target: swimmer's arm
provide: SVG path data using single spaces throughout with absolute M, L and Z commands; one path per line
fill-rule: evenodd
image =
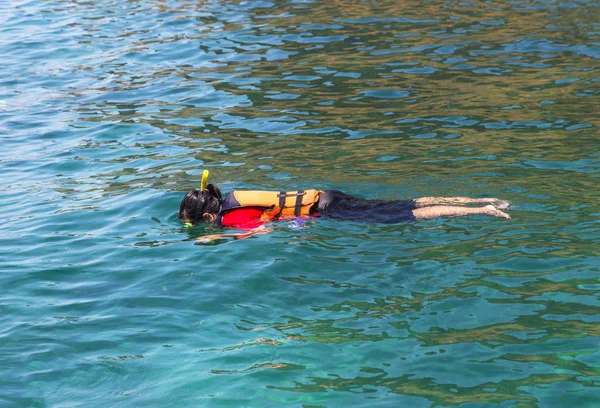
M 216 240 L 229 238 L 240 239 L 245 239 L 253 235 L 258 234 L 263 234 L 272 231 L 272 229 L 264 226 L 262 226 L 253 229 L 243 233 L 237 233 L 215 234 L 207 235 L 196 238 L 196 241 L 202 243 L 208 243 Z

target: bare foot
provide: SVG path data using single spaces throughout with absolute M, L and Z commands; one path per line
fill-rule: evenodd
M 510 204 L 509 202 L 505 200 L 493 199 L 494 200 L 489 203 L 492 205 L 497 209 L 502 210 L 504 210 L 508 208 Z
M 503 210 L 508 208 L 510 204 L 508 201 L 502 200 L 495 198 L 483 198 L 479 199 L 476 200 L 481 203 L 490 204 L 494 206 L 495 208 Z
M 483 208 L 486 210 L 486 214 L 507 219 L 511 219 L 510 215 L 502 211 L 501 211 L 492 205 L 488 205 Z

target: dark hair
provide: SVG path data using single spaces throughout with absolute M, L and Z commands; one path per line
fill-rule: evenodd
M 222 199 L 222 195 L 220 189 L 216 186 L 212 184 L 208 184 L 205 189 L 201 191 L 197 190 L 190 191 L 186 194 L 181 203 L 178 215 L 180 220 L 189 219 L 194 226 L 203 221 L 203 215 L 206 213 L 218 213 L 220 210 Z

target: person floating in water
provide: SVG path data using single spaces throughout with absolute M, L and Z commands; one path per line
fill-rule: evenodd
M 200 190 L 189 191 L 182 200 L 178 214 L 179 219 L 187 225 L 195 226 L 203 222 L 216 224 L 223 227 L 230 227 L 251 232 L 243 234 L 223 234 L 207 237 L 201 237 L 200 241 L 224 237 L 244 237 L 261 230 L 267 222 L 277 220 L 303 219 L 313 217 L 326 217 L 334 219 L 390 224 L 442 217 L 454 217 L 480 214 L 510 219 L 509 215 L 501 210 L 508 208 L 509 202 L 492 198 L 444 197 L 425 197 L 401 200 L 380 200 L 360 199 L 337 190 L 257 191 L 248 191 L 234 190 L 223 199 L 220 189 L 215 184 L 207 184 L 208 171 L 204 171 Z

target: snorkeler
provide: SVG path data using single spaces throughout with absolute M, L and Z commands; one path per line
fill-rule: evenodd
M 231 227 L 243 230 L 255 230 L 271 220 L 301 219 L 313 217 L 326 217 L 336 219 L 390 224 L 442 217 L 451 217 L 482 214 L 510 219 L 510 215 L 500 210 L 508 208 L 509 202 L 492 198 L 442 197 L 427 197 L 403 200 L 376 200 L 360 199 L 337 190 L 303 190 L 283 192 L 271 191 L 242 191 L 234 190 L 223 199 L 220 189 L 215 184 L 207 184 L 208 173 L 205 169 L 202 179 L 201 189 L 188 192 L 181 203 L 178 215 L 180 220 L 186 224 L 195 226 L 202 222 L 213 223 L 223 227 Z M 466 205 L 479 205 L 472 208 Z M 238 236 L 237 234 L 219 236 Z

